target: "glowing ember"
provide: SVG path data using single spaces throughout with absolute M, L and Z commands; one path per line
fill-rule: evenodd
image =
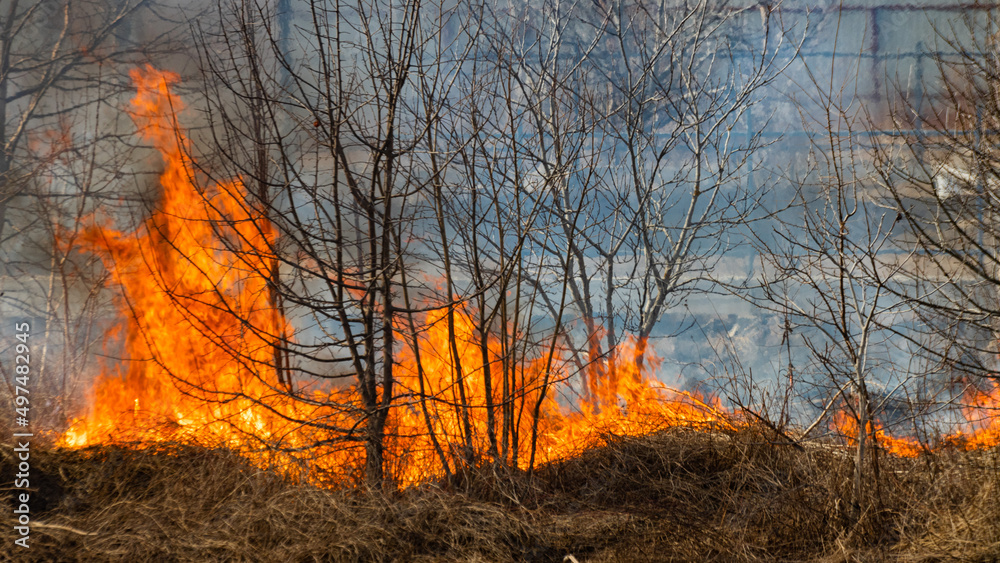
M 197 184 L 186 138 L 175 117 L 183 104 L 169 91 L 178 76 L 147 67 L 131 73 L 138 90 L 129 110 L 143 137 L 159 151 L 164 163 L 159 204 L 135 233 L 97 222 L 69 245 L 101 257 L 120 293 L 118 305 L 123 324 L 127 363 L 98 377 L 90 412 L 75 421 L 60 441 L 69 448 L 111 442 L 187 441 L 232 447 L 261 463 L 294 467 L 311 475 L 358 476 L 364 453 L 355 439 L 333 446 L 321 427 L 361 427 L 364 423 L 332 405 L 358 404 L 355 389 L 298 389 L 293 396 L 279 381 L 274 367 L 274 343 L 289 338 L 291 326 L 269 300 L 266 273 L 274 257 L 270 253 L 277 236 L 273 225 L 250 204 L 241 181 L 204 186 Z M 537 464 L 571 456 L 590 444 L 598 432 L 633 436 L 673 425 L 728 425 L 724 411 L 693 395 L 662 387 L 649 374 L 658 361 L 646 352 L 644 343 L 626 342 L 613 356 L 592 363 L 586 399 L 576 409 L 559 403 L 552 387 L 543 395 L 544 382 L 565 382 L 570 376 L 560 354 L 506 366 L 500 345 L 490 336 L 478 337 L 472 313 L 460 305 L 454 312 L 453 344 L 443 310 L 427 314 L 416 343 L 398 351 L 397 392 L 386 429 L 386 463 L 390 476 L 402 485 L 440 475 L 442 456 L 454 463 L 463 447 L 482 455 L 489 450 L 487 404 L 501 405 L 500 385 L 493 384 L 494 396 L 487 400 L 484 373 L 505 373 L 509 385 L 511 441 L 501 455 L 522 467 L 528 466 L 534 433 Z M 413 344 L 402 329 L 398 341 Z

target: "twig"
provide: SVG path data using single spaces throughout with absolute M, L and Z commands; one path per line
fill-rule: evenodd
M 99 535 L 95 532 L 89 532 L 81 530 L 68 526 L 56 524 L 51 524 L 34 521 L 30 524 L 33 528 L 52 529 L 65 531 L 81 535 L 90 536 Z

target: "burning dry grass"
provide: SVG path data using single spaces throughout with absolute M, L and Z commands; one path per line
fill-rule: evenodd
M 415 487 L 399 493 L 385 494 L 350 489 L 330 490 L 292 483 L 277 473 L 260 469 L 228 451 L 169 445 L 141 450 L 108 446 L 32 452 L 33 545 L 25 561 L 558 561 L 571 554 L 580 562 L 641 561 L 994 561 L 1000 558 L 1000 463 L 995 452 L 946 452 L 914 459 L 882 458 L 871 507 L 856 524 L 849 501 L 851 458 L 840 448 L 828 447 L 793 448 L 756 429 L 715 433 L 677 428 L 642 438 L 607 438 L 606 445 L 541 469 L 530 483 L 523 474 L 502 474 L 485 467 L 469 471 L 452 483 Z M 2 448 L 4 481 L 8 482 L 14 464 L 10 446 Z M 14 540 L 9 513 L 2 528 L 7 546 Z

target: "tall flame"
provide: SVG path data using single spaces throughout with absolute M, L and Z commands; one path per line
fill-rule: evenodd
M 279 396 L 268 366 L 272 363 L 274 338 L 287 332 L 285 319 L 269 305 L 266 278 L 245 273 L 264 271 L 274 236 L 270 222 L 247 204 L 244 188 L 238 181 L 201 188 L 195 183 L 195 169 L 188 155 L 188 141 L 175 119 L 184 106 L 169 90 L 179 76 L 147 67 L 130 73 L 138 91 L 129 110 L 144 139 L 162 155 L 164 169 L 159 178 L 162 189 L 156 208 L 137 231 L 130 233 L 113 228 L 109 222 L 92 225 L 72 242 L 78 250 L 99 256 L 111 273 L 113 283 L 121 289 L 118 305 L 123 321 L 127 363 L 98 378 L 91 411 L 63 436 L 65 445 L 80 445 L 108 439 L 148 439 L 152 427 L 159 439 L 200 438 L 237 443 L 233 430 L 258 434 L 274 431 L 253 406 Z

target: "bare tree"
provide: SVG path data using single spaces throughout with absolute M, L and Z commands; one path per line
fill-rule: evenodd
M 308 402 L 304 389 L 320 380 L 347 380 L 357 392 L 332 407 L 346 416 L 340 419 L 300 421 L 326 433 L 322 440 L 364 444 L 365 481 L 374 487 L 383 485 L 390 408 L 399 397 L 397 366 L 400 347 L 413 344 L 412 316 L 433 307 L 420 287 L 419 252 L 425 230 L 441 229 L 442 184 L 447 181 L 448 156 L 435 153 L 443 106 L 453 98 L 448 86 L 465 55 L 467 38 L 455 45 L 443 44 L 436 31 L 451 18 L 452 9 L 412 2 L 312 2 L 298 8 L 295 32 L 277 24 L 269 2 L 234 2 L 220 10 L 221 19 L 238 25 L 224 25 L 217 42 L 207 38 L 205 54 L 210 119 L 221 167 L 206 170 L 213 175 L 241 176 L 252 197 L 252 203 L 277 229 L 272 246 L 260 250 L 271 265 L 265 274 L 274 299 L 291 319 L 296 334 L 266 335 L 275 345 L 274 365 L 289 397 Z M 448 294 L 454 290 L 446 244 L 442 256 Z M 449 460 L 441 443 L 434 442 L 447 472 Z M 449 52 L 460 62 L 447 65 Z M 449 309 L 448 322 L 454 325 L 454 313 Z
M 858 522 L 878 500 L 878 458 L 884 418 L 895 392 L 912 382 L 912 375 L 898 367 L 899 344 L 895 336 L 906 331 L 910 304 L 892 291 L 908 255 L 896 245 L 897 218 L 895 210 L 884 205 L 884 195 L 879 188 L 880 164 L 868 142 L 869 115 L 859 108 L 857 92 L 834 82 L 832 68 L 829 79 L 806 65 L 809 79 L 802 95 L 808 100 L 801 105 L 805 130 L 810 133 L 805 165 L 797 175 L 788 178 L 794 188 L 792 203 L 775 213 L 771 231 L 760 231 L 756 236 L 760 262 L 756 288 L 747 294 L 761 309 L 784 319 L 790 378 L 794 369 L 795 379 L 788 385 L 813 408 L 794 414 L 811 419 L 798 438 L 804 439 L 823 424 L 836 425 L 855 445 L 851 519 Z
M 527 196 L 543 206 L 548 227 L 532 240 L 542 256 L 566 256 L 565 262 L 552 262 L 543 275 L 568 281 L 572 311 L 579 322 L 569 323 L 565 335 L 586 378 L 580 390 L 586 401 L 617 391 L 617 361 L 642 363 L 646 343 L 665 315 L 693 293 L 711 291 L 710 272 L 751 222 L 766 187 L 748 182 L 752 155 L 766 145 L 757 132 L 746 134 L 745 118 L 794 54 L 798 46 L 785 44 L 776 13 L 743 10 L 724 1 L 683 4 L 662 2 L 654 6 L 564 4 L 528 20 L 547 22 L 534 33 L 545 42 L 528 44 L 515 58 L 520 102 L 533 119 L 531 149 L 522 157 L 534 162 L 538 188 Z M 639 342 L 635 358 L 617 358 L 618 344 L 630 335 Z M 556 313 L 557 300 L 549 301 L 550 312 Z
M 957 388 L 961 392 L 996 377 L 998 332 L 997 319 L 1000 272 L 997 250 L 1000 173 L 995 138 L 1000 120 L 997 92 L 1000 77 L 997 73 L 996 12 L 970 12 L 963 24 L 938 30 L 933 55 L 920 63 L 933 61 L 933 72 L 921 73 L 915 92 L 906 92 L 897 86 L 898 98 L 892 113 L 892 126 L 899 132 L 895 141 L 879 144 L 880 178 L 889 201 L 905 228 L 898 245 L 912 249 L 913 256 L 905 266 L 905 283 L 896 284 L 893 291 L 915 305 L 920 327 L 907 335 L 926 354 L 927 368 L 936 377 L 938 391 L 950 394 Z

